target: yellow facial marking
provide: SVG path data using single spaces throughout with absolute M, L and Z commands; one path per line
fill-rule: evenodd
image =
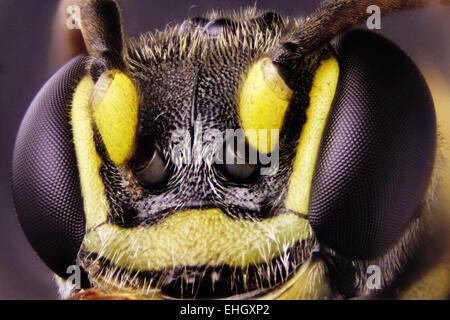
M 324 262 L 320 259 L 309 258 L 300 268 L 295 275 L 279 288 L 271 292 L 267 295 L 263 296 L 263 299 L 268 300 L 272 300 L 276 299 L 281 300 L 320 300 L 329 299 L 331 296 L 331 289 L 327 274 L 327 268 Z
M 73 135 L 83 197 L 86 220 L 86 228 L 88 229 L 106 220 L 108 210 L 108 206 L 103 183 L 99 174 L 99 170 L 102 163 L 96 152 L 93 136 L 92 122 L 88 104 L 94 84 L 91 78 L 87 76 L 81 80 L 76 89 L 73 96 L 71 114 Z
M 150 227 L 139 227 L 128 229 L 110 224 L 101 225 L 86 235 L 82 248 L 86 251 L 97 253 L 109 260 L 114 264 L 132 270 L 160 270 L 186 266 L 216 265 L 227 264 L 231 266 L 247 266 L 269 261 L 277 257 L 297 241 L 311 237 L 312 233 L 308 221 L 293 214 L 285 214 L 258 222 L 243 220 L 236 220 L 228 217 L 220 209 L 209 209 L 207 210 L 192 210 L 177 212 L 160 223 Z
M 138 117 L 138 96 L 135 87 L 129 78 L 124 74 L 117 70 L 108 70 L 102 74 L 93 89 L 91 98 L 89 103 L 91 108 L 94 120 L 110 158 L 115 164 L 120 165 L 130 159 L 134 152 L 135 146 L 135 140 Z
M 442 299 L 447 299 L 450 292 L 450 264 L 443 262 L 445 263 L 438 263 L 420 277 L 411 282 L 403 292 L 401 292 L 398 298 L 402 300 L 412 300 L 435 299 L 437 300 Z
M 285 204 L 287 208 L 297 212 L 307 213 L 309 203 L 310 187 L 321 140 L 330 108 L 335 92 L 338 80 L 339 71 L 339 67 L 337 59 L 333 57 L 326 60 L 322 61 L 314 76 L 312 87 L 309 95 L 310 99 L 310 103 L 306 112 L 307 120 L 303 127 L 299 141 L 292 174 L 290 180 L 288 193 Z
M 278 140 L 278 131 L 275 135 L 271 134 L 271 129 L 280 130 L 283 122 L 284 116 L 293 92 L 286 84 L 279 74 L 277 69 L 270 59 L 264 58 L 252 65 L 240 91 L 238 104 L 239 108 L 238 112 L 241 120 L 241 124 L 244 131 L 250 131 L 257 134 L 247 135 L 247 139 L 250 145 L 255 149 L 266 154 L 271 152 L 275 147 Z

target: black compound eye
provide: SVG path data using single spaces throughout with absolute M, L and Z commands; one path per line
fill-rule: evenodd
M 148 188 L 156 187 L 160 186 L 164 184 L 168 181 L 169 175 L 169 167 L 167 162 L 163 158 L 160 154 L 157 149 L 154 149 L 150 157 L 148 157 L 144 160 L 140 159 L 140 161 L 136 162 L 134 168 L 135 175 L 141 185 Z
M 23 119 L 16 139 L 12 164 L 12 189 L 16 211 L 22 227 L 29 241 L 36 252 L 46 264 L 56 273 L 64 279 L 71 275 L 67 273 L 67 267 L 76 263 L 77 256 L 85 231 L 85 218 L 77 165 L 73 143 L 72 128 L 70 124 L 70 113 L 71 99 L 76 85 L 85 73 L 87 59 L 79 56 L 66 64 L 42 87 L 29 107 Z
M 433 101 L 425 81 L 414 63 L 396 46 L 375 33 L 358 30 L 350 32 L 338 40 L 336 48 L 340 60 L 338 85 L 323 137 L 312 182 L 308 216 L 312 227 L 320 242 L 327 245 L 348 258 L 361 259 L 374 259 L 393 249 L 419 212 L 429 181 L 434 164 L 436 143 L 436 123 Z

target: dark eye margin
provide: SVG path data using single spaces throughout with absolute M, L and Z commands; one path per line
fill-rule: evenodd
M 135 176 L 141 186 L 148 190 L 152 190 L 162 188 L 168 181 L 172 173 L 172 169 L 169 161 L 167 161 L 154 141 L 149 139 L 145 139 L 136 152 L 136 154 L 130 165 Z
M 240 154 L 236 148 L 238 144 L 236 139 L 234 145 L 234 150 L 231 150 L 230 145 L 226 142 L 224 143 L 222 151 L 220 155 L 223 159 L 223 163 L 217 165 L 217 167 L 221 173 L 225 176 L 225 178 L 233 182 L 243 184 L 252 184 L 256 182 L 261 175 L 260 172 L 261 164 L 259 163 L 259 159 L 258 152 L 254 150 L 248 144 L 245 140 L 245 154 Z M 256 163 L 249 163 L 250 161 L 249 157 L 250 151 L 255 152 L 256 154 Z M 226 163 L 228 157 L 233 159 L 233 163 Z M 237 163 L 238 159 L 245 163 Z

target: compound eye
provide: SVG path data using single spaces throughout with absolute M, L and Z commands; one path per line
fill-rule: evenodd
M 348 258 L 357 259 L 373 259 L 383 256 L 390 250 L 401 251 L 398 247 L 402 242 L 416 217 L 420 214 L 434 167 L 436 147 L 436 121 L 433 100 L 423 77 L 414 62 L 394 44 L 376 34 L 356 29 L 341 37 L 335 46 L 339 56 L 339 80 L 323 134 L 311 186 L 308 213 L 310 223 L 319 241 Z
M 151 188 L 158 187 L 164 185 L 168 181 L 169 175 L 169 169 L 168 164 L 163 158 L 160 154 L 157 149 L 154 149 L 152 154 L 144 160 L 137 161 L 134 167 L 134 170 L 136 177 L 141 185 L 146 188 Z

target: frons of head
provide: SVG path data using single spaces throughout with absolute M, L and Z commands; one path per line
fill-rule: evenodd
M 450 4 L 450 0 L 323 0 L 317 9 L 301 21 L 296 29 L 272 52 L 271 57 L 276 64 L 287 68 L 299 58 L 305 56 L 327 44 L 336 36 L 365 21 L 368 17 L 367 8 L 373 4 L 380 8 L 381 15 L 385 16 L 398 11 L 420 8 L 435 4 Z M 81 28 L 85 44 L 89 55 L 92 59 L 90 66 L 90 71 L 94 81 L 107 69 L 118 69 L 124 71 L 125 65 L 123 58 L 123 36 L 121 16 L 118 4 L 115 0 L 90 0 L 81 2 Z

